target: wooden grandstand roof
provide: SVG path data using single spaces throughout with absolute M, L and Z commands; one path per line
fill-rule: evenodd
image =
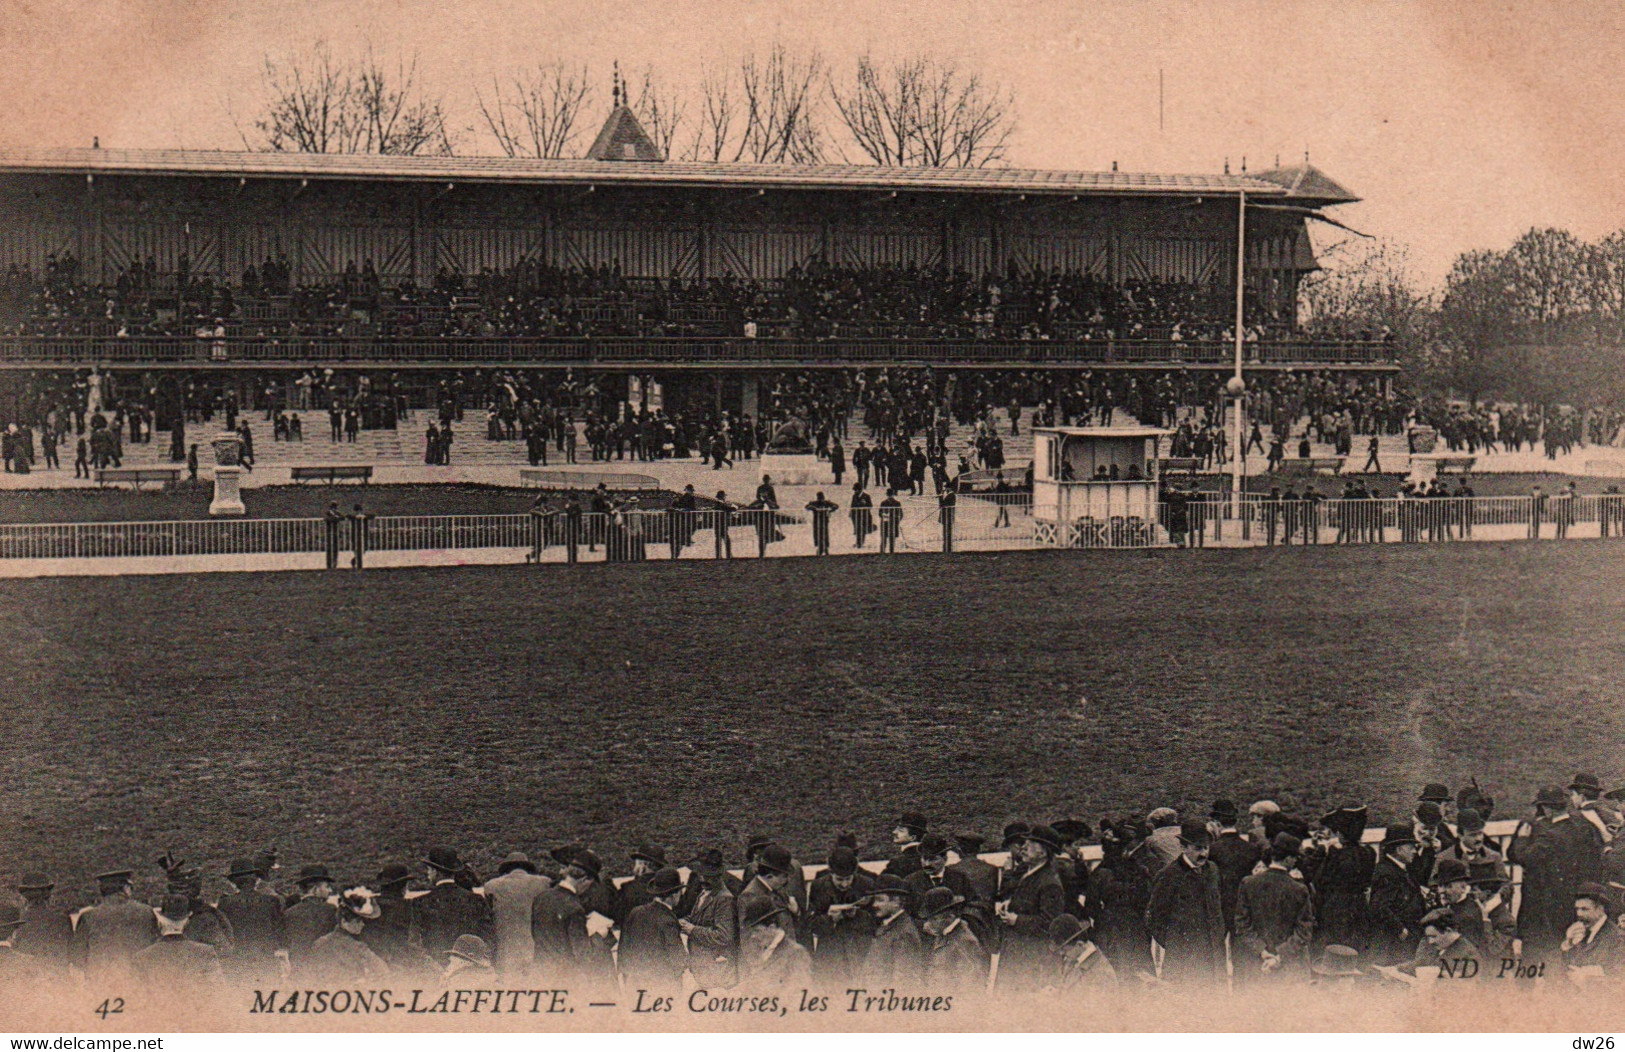
M 521 185 L 580 185 L 584 184 L 772 189 L 1075 195 L 1167 196 L 1226 195 L 1243 191 L 1261 197 L 1312 201 L 1313 195 L 1257 175 L 1195 175 L 987 168 L 905 168 L 838 164 L 790 165 L 677 162 L 637 163 L 622 160 L 407 156 L 172 150 L 42 149 L 0 150 L 0 174 L 58 174 L 384 181 L 388 180 Z

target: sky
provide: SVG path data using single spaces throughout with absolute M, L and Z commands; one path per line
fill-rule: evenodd
M 552 58 L 589 66 L 605 104 L 612 60 L 631 73 L 650 67 L 676 89 L 779 41 L 795 49 L 817 48 L 839 76 L 865 51 L 882 60 L 921 54 L 951 60 L 1012 90 L 1019 118 L 1008 161 L 1018 167 L 1210 173 L 1309 160 L 1364 199 L 1334 214 L 1365 233 L 1405 244 L 1417 277 L 1436 285 L 1460 251 L 1504 247 L 1530 227 L 1558 226 L 1590 240 L 1625 227 L 1625 95 L 1614 82 L 1625 65 L 1625 4 L 1607 0 L 1343 0 L 1140 0 L 1051 2 L 938 0 L 664 0 L 438 0 L 5 0 L 0 20 L 0 146 L 87 146 L 240 149 L 239 127 L 251 126 L 266 57 L 305 53 L 319 39 L 342 55 L 371 45 L 382 54 L 416 56 L 425 86 L 445 96 L 461 133 L 460 153 L 496 153 L 475 109 L 475 90 Z M 1328 226 L 1316 234 L 1325 249 L 1351 236 Z

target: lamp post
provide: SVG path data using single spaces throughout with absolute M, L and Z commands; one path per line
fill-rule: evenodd
M 1244 402 L 1246 387 L 1243 375 L 1246 205 L 1245 189 L 1238 193 L 1238 235 L 1234 329 L 1234 373 L 1226 385 L 1226 391 L 1234 401 L 1234 429 L 1232 471 L 1231 515 L 1242 531 L 1242 494 L 1245 478 L 1245 459 Z

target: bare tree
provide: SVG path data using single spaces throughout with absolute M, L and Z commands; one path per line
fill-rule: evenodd
M 851 78 L 845 84 L 829 83 L 830 95 L 844 128 L 859 152 L 876 164 L 898 166 L 949 167 L 985 167 L 1003 162 L 1015 124 L 1013 94 L 985 82 L 980 73 L 964 71 L 952 62 L 918 56 L 882 66 L 866 54 L 859 58 Z
M 494 78 L 490 102 L 476 91 L 476 102 L 494 138 L 507 156 L 554 158 L 571 155 L 581 132 L 581 120 L 592 96 L 588 67 L 567 67 L 562 60 L 554 60 L 513 78 L 511 85 L 505 87 Z
M 325 41 L 316 43 L 309 54 L 278 60 L 267 56 L 263 71 L 264 105 L 262 115 L 253 122 L 264 149 L 315 153 L 450 154 L 453 148 L 443 100 L 427 93 L 419 82 L 417 58 L 396 61 L 392 70 L 370 46 L 359 59 L 347 60 L 335 57 Z
M 662 89 L 656 80 L 652 67 L 645 67 L 637 98 L 627 104 L 638 118 L 654 145 L 663 157 L 671 157 L 673 144 L 683 126 L 686 106 L 676 92 Z
M 735 159 L 764 163 L 814 164 L 823 159 L 822 131 L 818 119 L 818 88 L 824 77 L 825 63 L 816 49 L 803 58 L 790 54 L 782 44 L 776 44 L 763 62 L 750 54 L 741 62 L 740 77 L 745 124 Z
M 715 162 L 738 157 L 734 150 L 739 93 L 728 70 L 705 69 L 698 90 L 701 111 L 688 146 L 682 155 L 688 160 Z

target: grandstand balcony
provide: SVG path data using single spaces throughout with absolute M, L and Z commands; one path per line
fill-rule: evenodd
M 217 336 L 0 336 L 0 368 L 17 369 L 104 367 L 153 368 L 329 367 L 392 368 L 503 366 L 617 369 L 752 368 L 886 366 L 1079 368 L 1083 367 L 1228 369 L 1234 365 L 1234 344 L 1217 340 L 1121 339 L 1057 340 L 1030 339 L 846 338 L 587 337 L 573 338 L 478 337 L 397 338 L 383 337 L 266 337 Z M 1383 340 L 1292 338 L 1258 340 L 1244 344 L 1244 362 L 1254 369 L 1334 368 L 1364 371 L 1394 371 L 1394 345 Z

